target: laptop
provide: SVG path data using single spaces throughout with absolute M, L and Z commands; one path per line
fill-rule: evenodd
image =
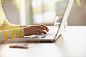
M 68 2 L 65 10 L 63 15 L 61 19 L 61 21 L 57 27 L 53 26 L 47 27 L 49 28 L 49 32 L 46 34 L 40 35 L 36 35 L 26 36 L 19 38 L 15 38 L 9 39 L 6 41 L 11 42 L 55 42 L 59 37 L 62 33 L 64 29 L 66 23 L 70 12 L 73 4 L 74 2 L 74 0 L 68 0 Z M 55 20 L 57 19 L 56 17 Z M 55 22 L 54 21 L 54 23 L 55 23 Z

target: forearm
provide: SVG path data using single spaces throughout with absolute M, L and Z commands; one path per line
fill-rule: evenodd
M 20 28 L 20 26 L 19 25 L 15 25 L 10 23 L 6 20 L 4 20 L 4 22 L 2 26 L 0 26 L 0 30 L 7 30 L 16 28 Z
M 24 35 L 24 28 L 16 28 L 14 29 L 6 30 L 0 31 L 0 42 L 1 42 L 8 39 L 12 38 L 16 37 L 14 38 L 19 37 L 25 36 Z
M 8 20 L 4 20 L 4 24 L 2 26 L 1 30 L 5 30 L 17 28 L 23 28 L 28 26 L 22 25 L 17 25 L 9 23 Z

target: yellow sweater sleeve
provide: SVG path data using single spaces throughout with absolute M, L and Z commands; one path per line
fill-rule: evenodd
M 4 23 L 3 23 L 1 27 L 0 25 L 0 30 L 7 30 L 16 28 L 20 28 L 20 26 L 18 25 L 13 24 L 9 23 L 7 19 L 4 19 Z
M 18 25 L 16 25 L 9 23 L 5 16 L 5 15 L 2 8 L 1 1 L 1 0 L 0 1 L 0 22 L 2 25 L 0 25 L 0 42 L 1 42 L 8 39 L 9 38 L 19 37 L 24 36 L 24 28 L 20 28 L 20 26 Z M 4 24 L 2 24 L 2 23 L 3 23 Z

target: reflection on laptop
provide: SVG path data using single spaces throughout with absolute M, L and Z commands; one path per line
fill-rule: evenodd
M 73 4 L 74 0 L 69 0 L 66 7 L 64 14 L 62 17 L 61 21 L 59 25 L 59 26 L 56 27 L 54 26 L 47 27 L 51 30 L 46 34 L 40 35 L 36 35 L 26 36 L 19 38 L 13 38 L 7 41 L 10 42 L 14 42 L 14 41 L 16 42 L 19 41 L 17 42 L 22 41 L 29 41 L 27 42 L 32 41 L 41 41 L 39 42 L 43 41 L 46 42 L 44 41 L 49 42 L 47 41 L 55 42 L 58 38 L 60 34 L 61 34 L 64 29 L 64 27 L 66 23 L 70 12 Z M 56 18 L 55 17 L 55 19 L 56 19 Z

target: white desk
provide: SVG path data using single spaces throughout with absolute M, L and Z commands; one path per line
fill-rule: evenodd
M 71 26 L 67 28 L 67 32 L 66 33 L 64 32 L 62 36 L 54 43 L 22 43 L 25 44 L 33 44 L 33 48 L 27 49 L 15 49 L 9 48 L 9 44 L 4 44 L 0 45 L 0 57 L 86 57 L 86 26 L 82 27 L 84 26 L 81 27 L 77 26 L 79 27 L 74 26 L 76 27 L 73 26 Z

